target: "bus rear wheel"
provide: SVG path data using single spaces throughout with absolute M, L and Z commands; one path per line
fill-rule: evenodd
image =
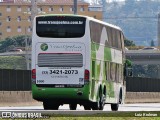
M 118 111 L 119 106 L 118 102 L 117 104 L 111 104 L 111 110 L 114 111 Z
M 58 110 L 59 106 L 59 104 L 46 101 L 44 102 L 43 103 L 44 110 Z
M 93 103 L 92 106 L 92 110 L 103 110 L 104 109 L 105 101 L 105 97 L 106 97 L 103 93 L 102 95 L 102 90 L 100 88 L 99 92 L 99 96 L 98 101 Z
M 71 110 L 76 110 L 77 106 L 77 104 L 75 103 L 71 104 L 69 104 L 70 111 Z
M 103 110 L 105 105 L 105 102 L 106 98 L 105 100 L 106 96 L 104 95 L 102 95 L 100 99 L 100 103 L 99 110 Z
M 99 102 L 95 102 L 93 103 L 92 104 L 92 110 L 99 110 Z

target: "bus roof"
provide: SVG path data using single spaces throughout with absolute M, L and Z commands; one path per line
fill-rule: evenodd
M 112 28 L 122 31 L 123 30 L 119 27 L 115 25 L 105 22 L 102 21 L 94 18 L 92 17 L 81 15 L 67 14 L 46 14 L 42 15 L 38 15 L 35 17 L 38 17 L 42 16 L 40 17 L 44 16 L 42 17 L 49 16 L 75 16 L 84 17 L 88 19 L 89 20 L 91 20 L 105 25 Z
M 103 24 L 109 27 L 111 27 L 118 30 L 122 31 L 122 29 L 121 28 L 117 26 L 103 21 L 96 19 L 92 17 L 87 16 L 83 16 L 86 17 L 90 20 Z

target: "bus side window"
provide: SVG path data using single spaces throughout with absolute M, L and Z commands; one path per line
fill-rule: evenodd
M 108 79 L 108 70 L 109 72 L 108 67 L 108 62 L 105 62 L 105 76 L 107 81 Z
M 121 77 L 122 73 L 122 68 L 121 70 L 122 66 L 119 64 L 117 64 L 116 67 L 116 81 L 117 83 L 121 83 L 122 79 L 122 75 Z
M 119 81 L 119 65 L 117 63 L 115 66 L 116 70 L 115 68 L 115 82 L 118 83 Z
M 109 44 L 109 46 L 112 46 L 112 33 L 111 28 L 107 27 L 107 32 Z
M 115 81 L 115 72 L 114 63 L 111 63 L 110 66 L 110 79 L 111 81 Z
M 116 46 L 117 41 L 116 43 L 116 30 L 114 29 L 112 29 L 112 47 L 118 48 Z
M 110 66 L 112 66 L 110 64 L 112 63 L 108 62 L 108 80 L 111 81 L 110 73 L 111 75 L 110 71 L 111 72 Z
M 120 63 L 119 65 L 119 83 L 122 83 L 123 81 L 123 67 Z
M 123 52 L 124 52 L 124 37 L 122 33 L 120 33 L 120 37 L 121 37 L 121 47 Z M 123 56 L 124 58 L 125 56 Z M 123 55 L 125 55 L 123 54 Z
M 92 61 L 92 79 L 95 79 L 95 61 Z
M 118 37 L 118 48 L 121 49 L 122 49 L 122 45 L 120 44 L 122 44 L 121 33 L 119 30 L 117 35 Z

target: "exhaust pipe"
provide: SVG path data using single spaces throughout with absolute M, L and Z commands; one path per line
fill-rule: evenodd
M 83 92 L 79 91 L 77 93 L 78 96 L 82 96 L 83 94 Z

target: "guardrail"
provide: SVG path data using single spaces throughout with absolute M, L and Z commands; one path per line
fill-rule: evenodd
M 4 69 L 0 69 L 0 91 L 31 91 L 31 71 L 29 70 L 22 70 Z M 160 92 L 160 79 L 147 78 L 133 77 L 127 77 L 126 82 L 126 91 L 129 92 Z
M 0 56 L 5 56 L 16 55 L 20 56 L 28 54 L 29 55 L 31 55 L 31 51 L 26 51 L 28 52 L 25 51 L 21 51 L 23 52 L 8 52 L 0 53 Z

